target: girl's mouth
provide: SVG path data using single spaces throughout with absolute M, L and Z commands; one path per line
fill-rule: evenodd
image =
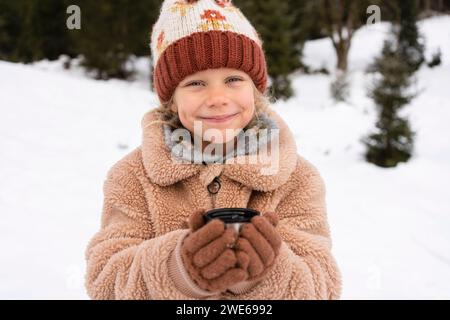
M 220 123 L 228 121 L 234 118 L 238 113 L 236 113 L 231 115 L 220 117 L 213 117 L 207 118 L 201 117 L 202 120 L 207 122 L 216 123 Z

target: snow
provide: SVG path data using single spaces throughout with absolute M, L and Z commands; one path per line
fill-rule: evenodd
M 379 168 L 363 161 L 361 138 L 372 130 L 375 117 L 374 106 L 365 93 L 370 77 L 362 72 L 379 52 L 389 27 L 386 23 L 366 26 L 355 33 L 350 53 L 350 71 L 351 95 L 348 103 L 334 104 L 329 95 L 330 75 L 294 75 L 291 80 L 297 96 L 286 102 L 278 101 L 273 107 L 286 121 L 295 135 L 299 152 L 317 166 L 326 183 L 328 215 L 332 234 L 333 252 L 343 274 L 343 299 L 450 299 L 450 168 L 449 127 L 450 111 L 450 16 L 443 16 L 420 21 L 419 26 L 427 45 L 426 56 L 428 60 L 439 45 L 442 53 L 443 64 L 431 70 L 426 65 L 418 71 L 417 89 L 422 93 L 404 110 L 417 134 L 414 157 L 409 162 L 390 169 Z M 2 216 L 0 227 L 1 256 L 0 281 L 0 299 L 88 299 L 84 287 L 85 260 L 84 253 L 88 241 L 99 228 L 103 194 L 102 187 L 107 170 L 117 161 L 140 144 L 141 134 L 140 120 L 145 112 L 157 105 L 157 97 L 149 88 L 148 76 L 149 62 L 147 58 L 133 58 L 139 72 L 134 81 L 97 81 L 87 76 L 75 59 L 73 68 L 65 71 L 62 58 L 55 62 L 41 61 L 31 65 L 16 64 L 0 61 L 0 151 L 0 209 Z M 334 53 L 328 38 L 308 42 L 305 48 L 305 62 L 316 68 L 324 66 L 332 70 L 335 63 Z

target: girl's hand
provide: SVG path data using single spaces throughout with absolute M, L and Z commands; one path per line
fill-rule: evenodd
M 241 254 L 241 258 L 248 261 L 241 261 L 233 248 L 236 244 L 237 234 L 233 228 L 226 228 L 223 221 L 216 219 L 206 224 L 203 218 L 204 210 L 200 210 L 195 212 L 189 219 L 189 227 L 192 231 L 183 241 L 181 248 L 181 254 L 183 262 L 188 273 L 197 285 L 205 290 L 214 291 L 224 291 L 231 286 L 247 279 L 248 274 L 242 264 L 248 265 L 249 261 L 245 255 Z
M 278 225 L 278 217 L 276 213 L 272 212 L 269 212 L 260 216 L 256 216 L 251 219 L 250 223 L 246 223 L 241 227 L 238 239 L 235 247 L 237 255 L 240 256 L 244 253 L 248 256 L 248 266 L 247 262 L 243 267 L 248 270 L 249 276 L 248 280 L 255 280 L 263 278 L 273 266 L 274 262 L 278 255 L 281 247 L 282 239 L 275 227 Z

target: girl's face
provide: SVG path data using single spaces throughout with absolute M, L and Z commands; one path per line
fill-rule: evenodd
M 250 122 L 254 115 L 255 111 L 254 94 L 252 80 L 247 73 L 239 70 L 227 68 L 221 68 L 219 69 L 209 69 L 195 73 L 183 79 L 177 87 L 174 93 L 174 102 L 171 107 L 172 111 L 177 112 L 181 122 L 193 135 L 194 133 L 194 125 L 201 124 L 202 132 L 195 131 L 195 134 L 201 133 L 203 140 L 218 143 L 224 143 L 234 138 L 236 134 Z M 212 131 L 205 133 L 207 129 L 215 129 L 220 130 L 214 132 L 214 138 L 210 138 Z M 233 133 L 229 132 L 226 136 L 226 129 L 232 129 Z

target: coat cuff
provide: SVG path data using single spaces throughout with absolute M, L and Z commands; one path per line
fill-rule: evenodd
M 244 281 L 236 284 L 228 288 L 228 290 L 237 295 L 240 294 L 246 293 L 256 286 L 257 285 L 262 281 L 261 279 L 257 279 L 257 280 Z
M 181 292 L 188 296 L 195 298 L 210 298 L 214 299 L 215 296 L 220 295 L 221 291 L 214 292 L 208 291 L 201 288 L 192 280 L 187 271 L 182 260 L 181 253 L 181 245 L 185 237 L 190 233 L 188 229 L 185 234 L 179 237 L 178 241 L 175 248 L 172 252 L 169 258 L 168 264 L 169 274 L 175 285 Z

